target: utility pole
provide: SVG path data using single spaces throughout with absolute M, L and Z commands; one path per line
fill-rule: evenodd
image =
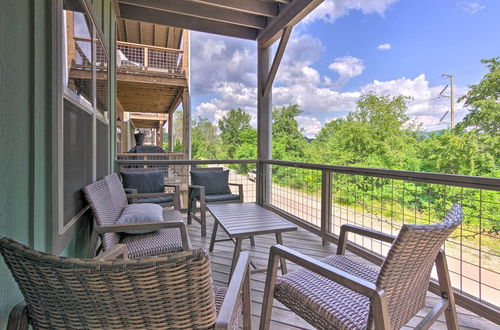
M 450 115 L 451 129 L 454 129 L 455 125 L 455 121 L 454 104 L 454 75 L 452 74 L 442 74 L 443 77 L 446 77 L 450 79 Z

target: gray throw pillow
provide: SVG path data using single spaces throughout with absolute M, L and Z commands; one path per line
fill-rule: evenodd
M 160 193 L 164 192 L 164 171 L 160 170 L 159 171 L 131 172 L 124 171 L 120 173 L 123 183 L 124 189 L 136 189 L 138 193 Z
M 144 223 L 153 222 L 163 222 L 163 209 L 160 205 L 149 203 L 144 203 L 140 204 L 131 204 L 126 206 L 123 210 L 120 216 L 116 222 L 117 225 L 130 224 Z M 156 231 L 158 230 L 137 230 L 135 231 L 127 231 L 124 233 L 133 234 L 142 234 Z
M 205 187 L 205 195 L 231 194 L 231 191 L 228 184 L 229 170 L 224 170 L 222 171 L 191 171 L 191 181 L 192 185 L 199 185 Z M 194 189 L 191 192 L 191 198 L 199 198 L 198 190 Z

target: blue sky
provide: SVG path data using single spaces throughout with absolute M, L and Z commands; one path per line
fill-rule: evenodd
M 449 99 L 437 97 L 447 82 L 440 74 L 449 73 L 456 75 L 456 93 L 459 97 L 466 92 L 466 86 L 478 82 L 486 71 L 479 59 L 500 56 L 500 1 L 496 0 L 335 0 L 327 0 L 294 29 L 273 88 L 273 105 L 282 105 L 298 103 L 303 111 L 299 123 L 307 136 L 313 137 L 325 122 L 345 115 L 350 110 L 354 109 L 356 100 L 364 93 L 371 92 L 387 95 L 407 95 L 414 99 L 408 102 L 410 117 L 422 123 L 426 130 L 444 128 L 449 124 L 438 121 L 451 105 Z M 256 42 L 192 32 L 191 52 L 192 104 L 193 117 L 202 116 L 212 120 L 220 119 L 230 108 L 241 107 L 256 119 Z M 456 115 L 459 121 L 467 111 L 458 103 Z

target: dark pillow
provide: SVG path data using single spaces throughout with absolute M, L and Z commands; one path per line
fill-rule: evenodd
M 160 193 L 164 192 L 164 171 L 158 171 L 136 172 L 127 172 L 125 171 L 120 173 L 121 175 L 124 188 L 129 189 L 137 189 L 137 193 Z
M 223 171 L 191 171 L 191 184 L 194 185 L 205 186 L 205 195 L 230 194 L 231 192 L 228 183 L 229 174 L 229 170 L 225 170 Z M 191 192 L 191 198 L 199 198 L 198 190 L 194 189 Z

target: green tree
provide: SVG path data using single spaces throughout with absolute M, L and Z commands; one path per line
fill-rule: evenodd
M 217 126 L 213 125 L 207 118 L 198 117 L 198 119 L 192 121 L 191 136 L 192 159 L 217 159 L 222 153 L 222 141 L 220 137 L 217 133 Z
M 272 128 L 273 150 L 273 158 L 283 160 L 299 160 L 304 161 L 304 157 L 307 141 L 299 128 L 296 117 L 302 113 L 299 106 L 295 104 L 295 105 L 276 107 L 273 108 L 272 116 L 273 124 Z
M 478 84 L 469 86 L 468 93 L 457 100 L 460 101 L 465 100 L 465 106 L 470 109 L 468 114 L 466 115 L 461 123 L 457 125 L 457 130 L 462 131 L 469 129 L 476 129 L 483 133 L 496 134 L 500 134 L 500 57 L 489 59 L 483 59 L 481 62 L 485 64 L 489 69 L 489 71 Z
M 218 121 L 218 126 L 221 133 L 220 133 L 226 154 L 229 159 L 234 159 L 236 150 L 242 142 L 242 135 L 247 134 L 243 132 L 253 129 L 250 124 L 251 116 L 239 108 L 235 109 L 231 109 L 222 119 Z

